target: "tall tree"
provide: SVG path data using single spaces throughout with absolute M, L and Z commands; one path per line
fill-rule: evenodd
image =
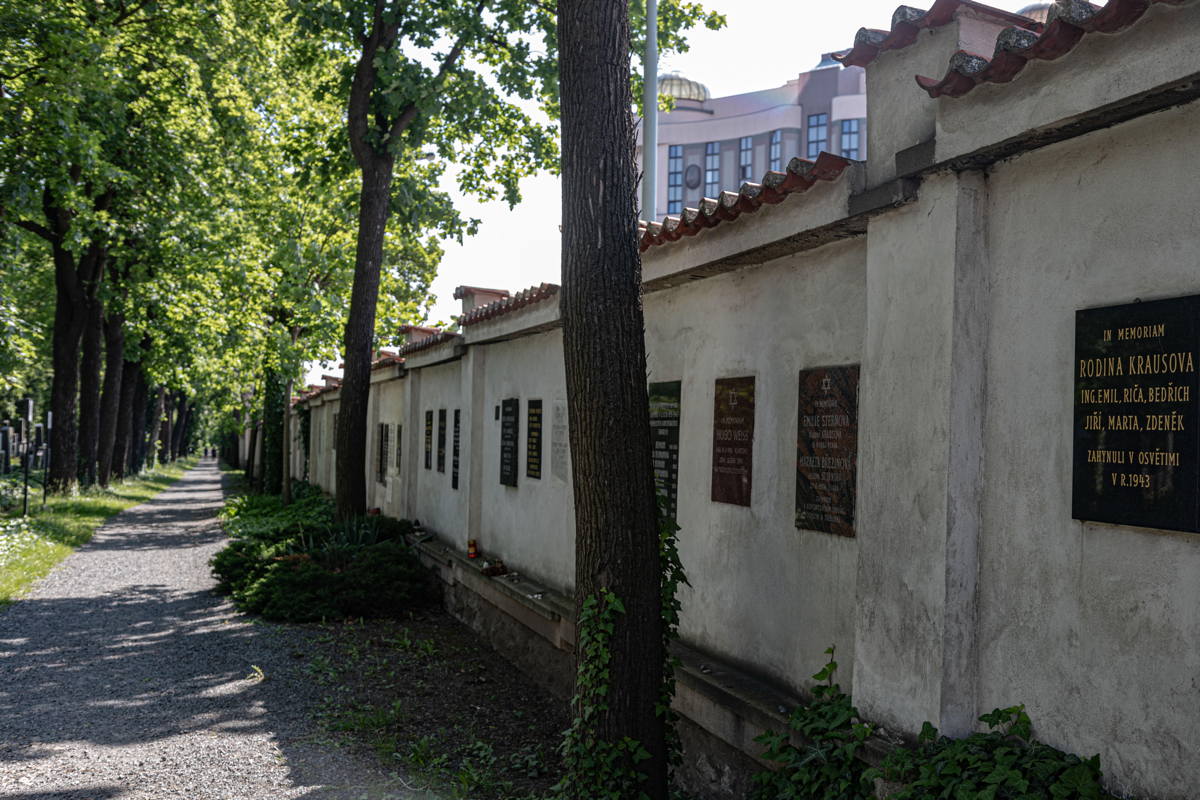
M 650 754 L 642 764 L 628 751 L 621 767 L 646 774 L 641 787 L 652 800 L 668 798 L 668 771 L 664 717 L 658 712 L 663 680 L 664 651 L 657 505 L 651 465 L 651 446 L 641 290 L 641 266 L 637 238 L 636 176 L 629 68 L 630 31 L 626 0 L 560 0 L 558 9 L 562 138 L 562 317 L 576 524 L 576 604 L 581 620 L 585 604 L 611 592 L 625 609 L 612 618 L 610 672 L 612 690 L 594 716 L 592 734 L 601 742 L 635 741 Z
M 458 166 L 458 188 L 486 199 L 502 197 L 512 205 L 520 200 L 519 179 L 542 169 L 557 169 L 557 148 L 552 120 L 558 109 L 558 41 L 554 9 L 540 0 L 440 0 L 431 3 L 402 0 L 296 0 L 299 16 L 309 33 L 333 45 L 322 50 L 357 54 L 355 60 L 344 65 L 347 137 L 360 179 L 358 233 L 351 307 L 343 342 L 344 377 L 340 394 L 336 497 L 339 516 L 352 516 L 365 511 L 366 483 L 367 399 L 382 248 L 391 217 L 401 217 L 395 232 L 414 241 L 434 228 L 443 235 L 460 235 L 474 226 L 460 221 L 441 194 L 431 189 L 447 164 Z M 724 20 L 685 0 L 663 0 L 659 34 L 664 50 L 687 48 L 680 32 L 699 21 L 716 28 Z M 535 103 L 544 113 L 530 113 Z

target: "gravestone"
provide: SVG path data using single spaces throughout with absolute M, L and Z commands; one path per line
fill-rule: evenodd
M 854 517 L 856 493 L 858 391 L 860 366 L 852 365 L 820 368 L 800 371 L 799 382 L 795 523 L 797 528 L 854 537 Z
M 755 377 L 717 379 L 715 389 L 711 497 L 712 501 L 744 506 L 751 505 L 753 458 L 755 390 Z
M 452 489 L 458 490 L 459 486 L 460 444 L 461 439 L 460 435 L 461 429 L 461 410 L 455 408 L 453 418 L 452 449 L 452 466 L 451 481 Z
M 664 502 L 668 518 L 675 521 L 677 513 L 679 454 L 681 404 L 681 381 L 654 382 L 649 385 L 650 419 L 652 438 L 652 464 L 657 492 Z
M 516 397 L 502 400 L 501 408 L 500 484 L 513 487 L 517 486 L 518 445 L 519 427 L 519 413 L 520 401 Z
M 446 409 L 439 409 L 438 414 L 437 449 L 437 472 L 445 473 L 446 461 L 447 423 L 447 413 Z
M 424 454 L 424 468 L 428 470 L 432 469 L 432 454 L 433 432 L 433 411 L 428 409 L 425 413 Z
M 6 475 L 10 473 L 11 469 L 11 461 L 13 449 L 13 443 L 12 428 L 8 426 L 7 421 L 4 426 L 0 428 L 0 475 Z
M 551 469 L 555 477 L 564 482 L 568 482 L 569 460 L 569 447 L 568 414 L 565 400 L 557 399 L 554 404 L 553 411 L 551 442 Z
M 1200 344 L 1200 295 L 1083 310 L 1076 312 L 1076 344 L 1073 368 L 1074 390 L 1072 516 L 1076 519 L 1200 533 L 1200 396 L 1196 373 Z
M 541 399 L 528 400 L 527 415 L 527 434 L 526 447 L 527 477 L 541 479 L 542 462 L 543 407 Z

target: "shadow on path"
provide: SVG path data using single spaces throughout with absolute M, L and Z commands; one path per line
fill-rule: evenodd
M 154 500 L 118 515 L 29 594 L 0 614 L 0 798 L 7 800 L 95 800 L 174 797 L 201 798 L 304 798 L 417 797 L 372 764 L 323 745 L 309 713 L 316 687 L 306 674 L 308 629 L 249 622 L 213 592 L 207 561 L 225 539 L 213 516 L 222 502 L 221 475 L 209 460 Z

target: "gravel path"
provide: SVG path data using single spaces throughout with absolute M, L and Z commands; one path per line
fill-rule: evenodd
M 116 517 L 21 600 L 0 613 L 0 797 L 9 800 L 145 800 L 167 798 L 194 800 L 346 800 L 432 797 L 408 790 L 401 777 L 384 773 L 373 759 L 339 749 L 326 740 L 309 714 L 318 690 L 304 672 L 312 631 L 249 621 L 213 592 L 207 561 L 225 538 L 214 518 L 223 497 L 221 474 L 208 459 L 161 495 Z

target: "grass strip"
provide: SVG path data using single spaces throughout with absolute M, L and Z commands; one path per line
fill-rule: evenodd
M 30 518 L 20 518 L 18 509 L 0 518 L 0 609 L 14 601 L 33 583 L 44 576 L 76 548 L 90 540 L 96 530 L 109 519 L 121 511 L 147 501 L 181 478 L 197 461 L 189 457 L 103 489 L 89 489 L 74 495 L 50 496 L 43 510 L 40 493 L 30 496 Z

